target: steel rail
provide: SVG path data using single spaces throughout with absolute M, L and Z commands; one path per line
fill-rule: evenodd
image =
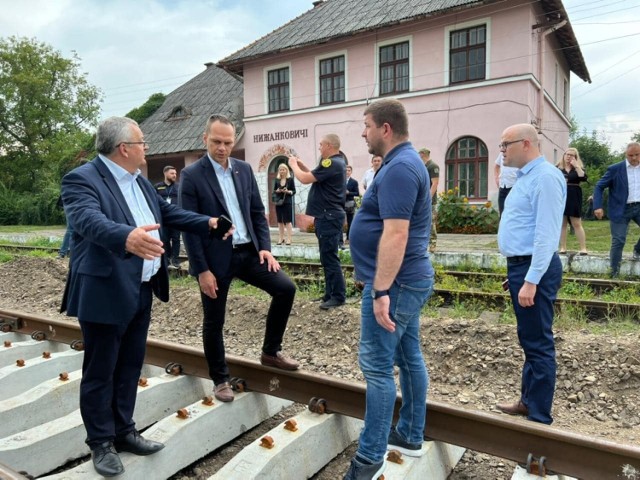
M 436 401 L 429 401 L 425 435 L 429 438 L 522 463 L 531 455 L 539 459 L 545 456 L 545 467 L 554 472 L 586 479 L 624 478 L 624 472 L 640 470 L 640 447 L 598 439 L 532 422 L 463 408 Z M 241 383 L 248 390 L 264 393 L 305 404 L 313 403 L 310 398 L 321 399 L 326 411 L 359 418 L 364 416 L 366 384 L 358 382 L 349 382 L 329 376 L 323 376 L 304 371 L 289 372 L 263 366 L 255 361 L 229 355 L 227 359 L 232 375 L 242 379 Z M 47 339 L 67 343 L 80 339 L 81 333 L 78 324 L 70 321 L 58 320 L 11 310 L 0 310 L 0 328 L 4 331 L 14 331 L 42 338 L 42 331 Z M 200 349 L 157 340 L 148 340 L 145 362 L 163 367 L 170 363 L 180 364 L 184 374 L 208 377 L 206 361 Z M 396 400 L 396 414 L 401 402 L 399 394 Z
M 20 473 L 16 472 L 4 464 L 0 463 L 0 480 L 27 480 L 29 479 L 25 476 Z M 30 479 L 34 477 L 29 477 Z

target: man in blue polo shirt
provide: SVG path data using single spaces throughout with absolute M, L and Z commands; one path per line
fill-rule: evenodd
M 498 403 L 497 408 L 507 414 L 524 416 L 533 421 L 549 424 L 553 421 L 551 414 L 556 375 L 555 347 L 552 328 L 554 312 L 554 304 L 562 278 L 562 265 L 556 251 L 559 241 L 566 196 L 566 182 L 559 169 L 547 161 L 540 153 L 538 135 L 534 127 L 528 124 L 518 124 L 507 128 L 503 133 L 500 148 L 505 166 L 518 168 L 518 178 L 506 199 L 499 226 L 498 237 L 499 250 L 507 259 L 508 287 L 517 321 L 518 338 L 525 354 L 520 397 L 515 403 Z
M 431 201 L 429 176 L 419 155 L 408 140 L 408 117 L 402 104 L 394 99 L 383 99 L 370 104 L 365 111 L 363 136 L 366 140 L 371 154 L 384 156 L 383 164 L 364 194 L 361 206 L 351 227 L 351 252 L 357 279 L 364 283 L 361 311 L 361 329 L 359 363 L 367 383 L 365 422 L 360 438 L 358 450 L 344 479 L 355 480 L 378 478 L 384 470 L 384 456 L 387 449 L 396 449 L 407 455 L 416 457 L 425 454 L 423 447 L 428 377 L 420 344 L 419 320 L 421 308 L 432 293 L 434 272 L 427 253 L 431 220 Z M 400 385 L 403 401 L 397 426 L 391 428 L 396 395 L 394 376 L 394 360 L 400 371 Z

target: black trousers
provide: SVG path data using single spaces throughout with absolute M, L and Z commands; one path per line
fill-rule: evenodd
M 134 317 L 119 325 L 101 324 L 79 319 L 84 343 L 83 375 L 80 387 L 80 410 L 87 433 L 86 442 L 91 449 L 101 443 L 125 436 L 135 428 L 133 417 L 139 377 L 143 366 L 152 302 L 152 289 L 149 282 L 141 284 L 138 307 Z
M 344 212 L 329 213 L 325 212 L 324 218 L 316 218 L 314 223 L 315 227 L 315 232 L 319 245 L 320 261 L 324 269 L 325 283 L 325 293 L 323 297 L 324 301 L 334 299 L 340 302 L 344 302 L 346 298 L 346 289 L 344 276 L 341 267 L 340 259 L 338 255 L 339 242 L 342 238 L 342 229 L 344 224 L 345 216 Z
M 261 265 L 256 251 L 251 244 L 249 248 L 234 250 L 228 274 L 222 278 L 217 278 L 218 291 L 216 300 L 211 298 L 201 292 L 204 315 L 203 328 L 203 338 L 204 350 L 208 365 L 210 377 L 216 385 L 229 380 L 230 376 L 228 366 L 225 359 L 225 349 L 223 335 L 227 297 L 232 279 L 237 278 L 266 292 L 272 297 L 266 320 L 266 325 L 262 351 L 269 355 L 275 355 L 282 347 L 282 341 L 292 307 L 296 291 L 296 287 L 289 277 L 281 270 L 277 272 L 268 271 L 266 262 Z
M 504 206 L 505 200 L 511 190 L 511 188 L 504 187 L 500 187 L 499 192 L 498 202 L 499 210 L 500 216 L 504 210 Z
M 180 237 L 181 233 L 179 230 L 166 227 L 163 227 L 162 232 L 162 240 L 166 258 L 169 264 L 174 264 L 178 263 L 178 257 L 180 253 Z

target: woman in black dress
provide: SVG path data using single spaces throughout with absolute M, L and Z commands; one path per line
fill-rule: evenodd
M 292 228 L 292 212 L 293 196 L 296 192 L 294 180 L 287 165 L 283 163 L 278 166 L 278 175 L 274 183 L 272 198 L 276 204 L 276 214 L 279 231 L 279 238 L 278 245 L 286 244 L 291 246 Z
M 579 255 L 587 255 L 586 244 L 586 236 L 581 222 L 582 212 L 582 190 L 580 183 L 587 180 L 587 176 L 584 170 L 584 166 L 580 158 L 578 151 L 574 148 L 568 148 L 564 153 L 557 165 L 563 174 L 567 182 L 567 195 L 560 241 L 560 254 L 566 253 L 567 223 L 570 222 L 574 229 L 580 248 Z

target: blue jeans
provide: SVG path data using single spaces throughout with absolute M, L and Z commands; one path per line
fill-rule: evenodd
M 635 204 L 626 206 L 624 213 L 624 220 L 620 222 L 610 221 L 610 228 L 612 239 L 610 254 L 611 275 L 616 277 L 619 273 L 619 269 L 623 251 L 626 241 L 629 224 L 632 220 L 640 227 L 640 202 Z M 634 248 L 635 252 L 640 253 L 640 237 Z
M 345 282 L 338 254 L 339 243 L 342 237 L 342 231 L 345 219 L 345 212 L 338 212 L 334 213 L 326 212 L 324 218 L 316 218 L 314 223 L 316 236 L 318 240 L 319 244 L 320 261 L 324 269 L 325 283 L 325 293 L 323 297 L 324 301 L 334 299 L 340 302 L 344 302 L 346 298 L 346 289 Z
M 74 231 L 73 227 L 68 222 L 67 227 L 65 234 L 63 238 L 62 244 L 59 250 L 59 256 L 64 257 L 68 255 L 71 249 L 72 245 L 72 238 Z
M 367 382 L 365 424 L 360 436 L 357 456 L 374 463 L 382 461 L 385 454 L 393 417 L 394 407 L 396 399 L 396 387 L 394 379 L 394 363 L 400 368 L 400 387 L 402 394 L 402 401 L 397 428 L 398 433 L 410 443 L 423 443 L 426 418 L 426 402 L 428 383 L 428 374 L 420 347 L 420 310 L 433 292 L 434 280 L 431 278 L 407 284 L 393 284 L 390 290 L 390 316 L 396 324 L 395 332 L 391 333 L 379 326 L 373 312 L 373 301 L 370 294 L 372 284 L 366 284 L 363 291 L 361 311 L 361 328 L 359 364 Z
M 549 267 L 539 282 L 534 299 L 534 305 L 530 307 L 521 307 L 518 303 L 518 295 L 530 266 L 531 259 L 507 264 L 509 289 L 517 322 L 517 333 L 520 344 L 525 354 L 521 384 L 521 402 L 528 407 L 530 420 L 551 425 L 553 420 L 551 414 L 556 378 L 556 359 L 553 332 L 554 304 L 562 279 L 562 264 L 556 252 L 552 257 Z

